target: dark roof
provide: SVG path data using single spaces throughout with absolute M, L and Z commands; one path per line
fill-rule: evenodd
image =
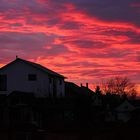
M 81 88 L 77 85 L 75 83 L 69 82 L 65 82 L 65 90 L 66 96 L 76 96 L 82 92 Z
M 96 93 L 87 87 L 83 86 L 82 85 L 81 90 L 83 91 L 84 95 L 85 93 L 91 96 L 95 94 Z
M 75 84 L 76 83 L 69 82 L 65 82 L 65 90 L 66 96 L 73 96 L 77 95 L 75 96 L 80 95 L 85 95 L 90 96 L 94 94 L 94 92 L 88 88 L 83 86 L 81 87 Z
M 39 64 L 25 60 L 20 58 L 16 58 L 16 60 L 15 60 L 1 68 L 0 70 L 3 69 L 9 65 L 13 64 L 14 62 L 21 61 L 35 68 L 36 68 L 41 71 L 49 74 L 57 77 L 65 78 L 67 77 L 64 77 L 64 76 L 57 73 Z

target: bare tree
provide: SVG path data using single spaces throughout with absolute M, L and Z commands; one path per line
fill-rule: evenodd
M 120 76 L 112 78 L 111 79 L 105 80 L 101 83 L 103 92 L 106 93 L 115 94 L 122 95 L 126 94 L 127 95 L 130 97 L 131 97 L 135 98 L 137 94 L 136 88 L 136 84 L 132 82 L 131 81 L 131 80 L 126 77 L 118 77 Z

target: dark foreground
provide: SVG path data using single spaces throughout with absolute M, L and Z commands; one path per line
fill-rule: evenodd
M 15 129 L 9 130 L 1 130 L 0 135 L 0 140 L 139 140 L 140 138 L 140 127 L 139 125 L 125 124 L 113 127 L 112 126 L 104 127 L 99 127 L 90 129 L 86 128 L 77 130 L 55 130 L 48 130 L 42 131 L 44 130 L 25 131 L 18 129 L 20 130 L 13 130 Z
M 75 97 L 58 99 L 56 98 L 36 98 L 29 94 L 14 92 L 7 97 L 3 96 L 0 97 L 0 140 L 125 140 L 140 140 L 140 100 L 129 101 L 125 97 L 121 98 L 116 95 L 107 95 L 93 94 L 94 96 L 83 95 L 79 95 Z

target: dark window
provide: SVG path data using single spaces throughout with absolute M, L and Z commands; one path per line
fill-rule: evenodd
M 31 81 L 36 81 L 37 79 L 37 75 L 35 74 L 28 74 L 28 80 Z
M 55 79 L 53 79 L 53 97 L 56 97 L 57 93 L 57 84 Z
M 62 80 L 60 78 L 59 83 L 61 86 L 62 84 Z
M 52 78 L 49 78 L 49 82 L 51 85 L 52 81 Z
M 7 89 L 7 75 L 0 75 L 0 91 L 6 91 Z

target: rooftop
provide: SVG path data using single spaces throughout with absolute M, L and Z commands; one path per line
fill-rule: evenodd
M 18 61 L 24 62 L 25 63 L 41 71 L 49 74 L 57 77 L 65 78 L 67 77 L 64 77 L 64 76 L 53 71 L 39 64 L 29 61 L 19 58 L 16 58 L 15 60 L 6 65 L 1 68 L 0 69 L 1 70 L 14 63 Z

